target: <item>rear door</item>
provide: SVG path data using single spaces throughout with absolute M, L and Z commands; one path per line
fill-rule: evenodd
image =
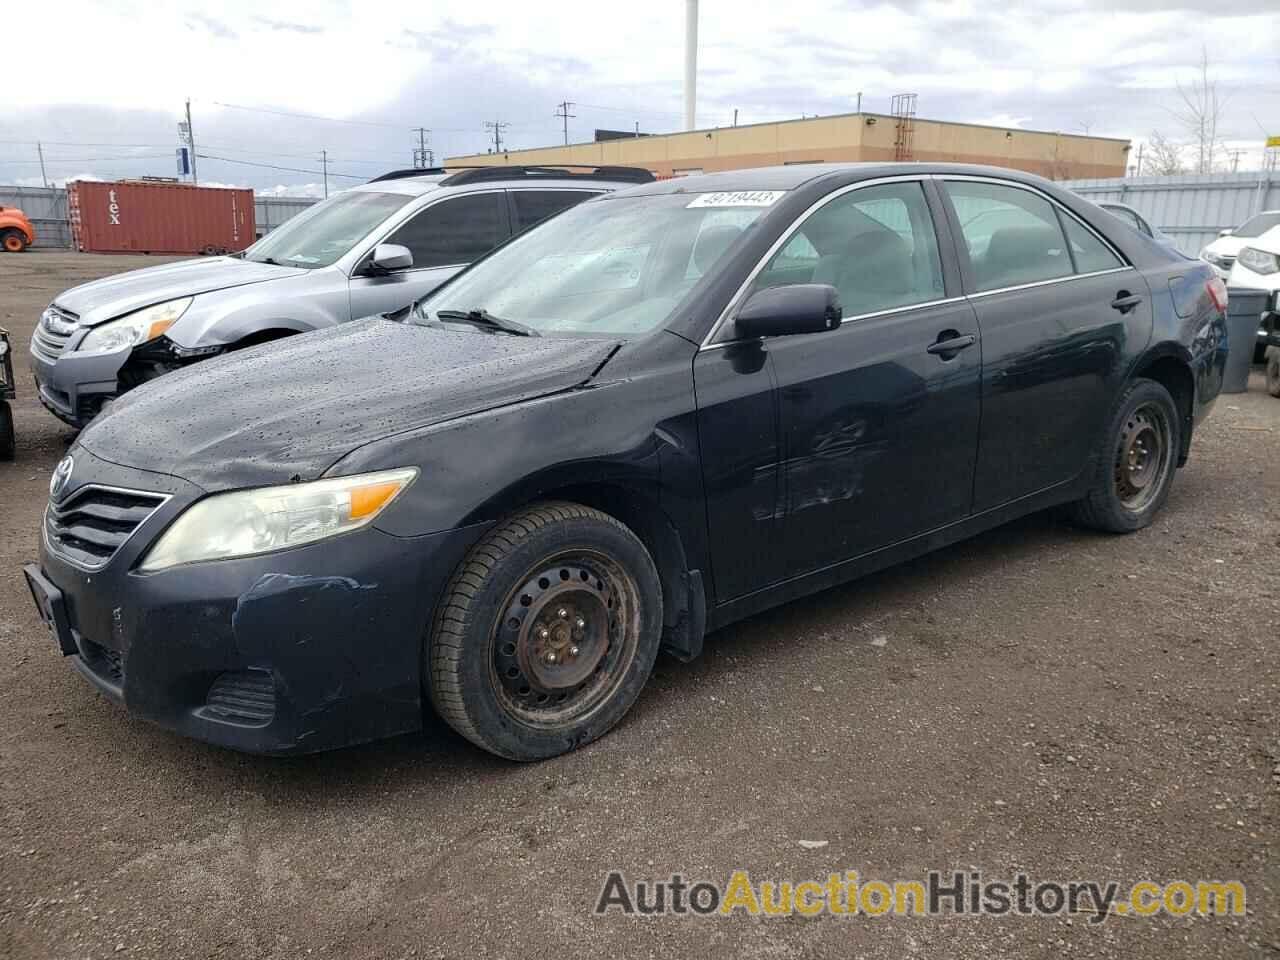
M 414 258 L 411 268 L 384 276 L 362 276 L 358 271 L 350 280 L 351 317 L 356 318 L 397 310 L 426 295 L 463 268 L 509 238 L 512 229 L 505 191 L 499 189 L 445 197 L 425 207 L 381 241 L 408 247 Z
M 974 491 L 976 513 L 1074 480 L 1084 468 L 1125 374 L 1123 358 L 1139 351 L 1151 334 L 1150 294 L 1142 277 L 1089 226 L 1032 186 L 997 179 L 942 178 L 969 295 L 983 333 L 982 418 Z

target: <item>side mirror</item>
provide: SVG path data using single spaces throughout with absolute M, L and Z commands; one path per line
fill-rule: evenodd
M 833 286 L 825 284 L 795 284 L 768 288 L 758 291 L 749 298 L 734 318 L 736 332 L 745 337 L 764 337 L 824 332 L 837 329 L 841 324 L 842 310 L 838 293 Z
M 1230 228 L 1219 230 L 1218 235 L 1220 237 L 1225 237 L 1233 235 L 1234 230 Z
M 406 269 L 413 265 L 413 259 L 411 251 L 406 247 L 399 244 L 384 243 L 376 245 L 368 262 L 368 271 L 375 274 L 383 274 Z

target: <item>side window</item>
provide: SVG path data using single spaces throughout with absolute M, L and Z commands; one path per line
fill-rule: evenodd
M 1061 218 L 1065 229 L 1077 272 L 1086 273 L 1121 267 L 1125 265 L 1095 236 L 1069 215 L 1063 214 Z
M 412 252 L 414 268 L 467 264 L 477 259 L 507 238 L 506 198 L 504 192 L 490 192 L 446 199 L 427 207 L 388 238 L 387 242 L 402 244 Z
M 598 194 L 584 191 L 520 190 L 512 190 L 511 194 L 515 212 L 513 231 L 518 233 L 542 221 Z
M 902 182 L 854 190 L 829 202 L 808 217 L 759 274 L 754 288 L 800 283 L 824 283 L 837 287 L 846 317 L 941 299 L 945 296 L 937 238 L 922 187 L 918 182 Z
M 981 291 L 1070 276 L 1074 270 L 1054 207 L 1046 200 L 1031 191 L 981 182 L 947 181 L 945 188 L 954 206 L 969 253 L 977 289 Z

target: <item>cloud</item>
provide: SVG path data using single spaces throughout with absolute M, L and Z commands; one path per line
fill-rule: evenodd
M 187 15 L 187 27 L 195 32 L 206 32 L 220 39 L 226 39 L 233 40 L 238 39 L 239 33 L 220 21 L 200 13 L 192 13 Z
M 264 26 L 273 31 L 311 35 L 323 33 L 325 29 L 322 25 L 291 22 L 270 19 L 263 17 L 253 17 L 255 22 Z
M 564 135 L 555 105 L 571 99 L 570 140 L 589 140 L 594 127 L 669 132 L 682 126 L 683 10 L 676 2 L 633 6 L 616 22 L 602 23 L 597 2 L 573 0 L 531 8 L 450 0 L 385 0 L 375 17 L 345 0 L 302 6 L 289 16 L 262 14 L 261 0 L 226 0 L 211 18 L 195 0 L 149 8 L 146 18 L 133 18 L 119 5 L 65 0 L 77 26 L 58 37 L 65 68 L 7 92 L 0 130 L 0 141 L 0 182 L 33 175 L 34 138 L 44 139 L 51 178 L 89 169 L 102 176 L 172 175 L 175 128 L 189 94 L 200 152 L 240 160 L 235 164 L 199 158 L 201 177 L 269 190 L 292 186 L 323 191 L 320 151 L 328 150 L 331 191 L 411 163 L 419 126 L 428 128 L 436 159 L 482 151 L 492 142 L 483 121 L 502 120 L 509 149 L 560 143 Z M 853 111 L 861 90 L 863 110 L 888 112 L 893 93 L 917 92 L 920 117 L 1140 139 L 1155 130 L 1180 139 L 1171 115 L 1178 80 L 1190 80 L 1204 43 L 1230 100 L 1222 128 L 1226 139 L 1261 142 L 1258 120 L 1280 116 L 1276 36 L 1280 35 L 1280 11 L 1273 0 L 1237 0 L 1208 16 L 1188 0 L 1037 0 L 996 8 L 973 0 L 807 1 L 755 6 L 746 18 L 730 3 L 701 4 L 698 121 L 702 127 L 747 123 Z M 12 35 L 39 35 L 44 26 L 35 4 L 10 4 L 7 24 Z M 113 67 L 91 73 L 76 66 L 94 62 L 103 36 L 113 37 Z M 335 119 L 316 120 L 224 108 L 222 102 Z M 228 70 L 228 50 L 253 69 Z M 156 77 L 182 77 L 181 83 L 157 83 Z

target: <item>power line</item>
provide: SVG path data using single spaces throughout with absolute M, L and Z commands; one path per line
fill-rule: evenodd
M 409 125 L 374 121 L 367 121 L 327 117 L 316 115 L 275 110 L 271 109 L 216 101 L 212 101 L 215 105 L 227 108 L 317 121 L 366 126 L 381 127 L 393 129 L 405 129 Z
M 296 168 L 245 160 L 241 160 L 204 154 L 200 154 L 199 158 L 229 163 L 289 172 L 303 173 L 317 175 L 325 175 L 325 171 L 321 170 Z M 364 181 L 368 178 L 363 175 L 342 174 L 328 171 L 327 176 Z
M 209 101 L 216 105 L 233 109 L 308 120 L 345 124 L 376 127 L 400 130 L 416 130 L 407 123 L 391 123 L 383 121 L 371 121 L 328 117 L 317 115 L 277 110 L 266 108 L 215 101 Z M 435 127 L 436 131 L 463 132 L 471 132 L 471 128 L 461 128 Z
M 46 156 L 43 161 L 50 164 L 59 163 L 75 163 L 116 162 L 120 161 L 141 160 L 172 159 L 171 155 L 131 155 L 133 156 L 79 158 Z M 0 159 L 2 164 L 39 165 L 41 161 L 37 159 Z

